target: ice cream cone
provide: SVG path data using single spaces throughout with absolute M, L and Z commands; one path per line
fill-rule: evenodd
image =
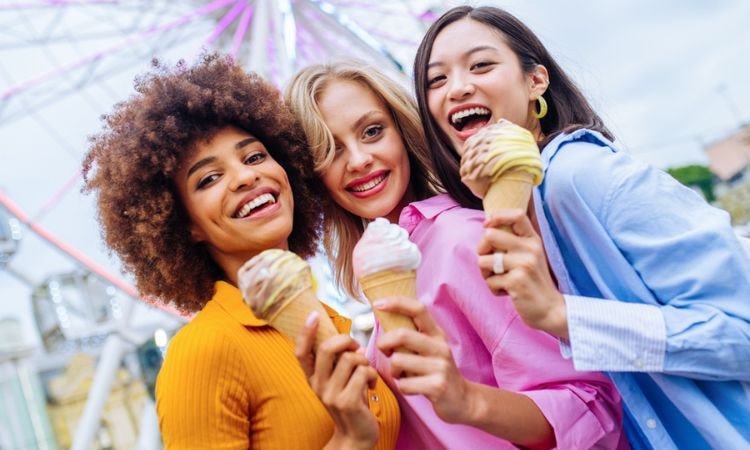
M 416 298 L 416 272 L 412 270 L 407 272 L 399 272 L 390 270 L 386 270 L 363 277 L 359 281 L 361 287 L 371 304 L 376 300 L 396 295 L 400 295 L 413 298 Z M 416 328 L 410 317 L 401 314 L 382 311 L 377 309 L 372 309 L 375 315 L 384 331 L 388 332 L 400 328 L 415 330 Z
M 313 346 L 315 350 L 322 341 L 338 333 L 327 312 L 315 295 L 314 282 L 309 265 L 297 255 L 288 251 L 276 249 L 270 249 L 264 251 L 247 261 L 238 271 L 238 283 L 245 302 L 257 317 L 264 320 L 295 342 L 310 314 L 316 310 L 319 314 L 319 325 Z
M 370 304 L 380 299 L 397 295 L 416 299 L 416 270 L 421 260 L 421 254 L 417 246 L 409 240 L 407 231 L 383 218 L 378 218 L 370 222 L 353 250 L 353 271 Z M 386 332 L 401 328 L 417 330 L 411 317 L 398 313 L 386 312 L 373 308 L 374 313 L 382 329 Z M 405 349 L 399 347 L 396 351 L 408 353 Z
M 491 214 L 499 210 L 508 208 L 519 209 L 526 211 L 531 195 L 534 184 L 535 175 L 521 169 L 506 173 L 489 186 L 489 188 L 483 200 L 483 207 L 486 214 Z
M 461 160 L 460 173 L 463 181 L 476 197 L 482 198 L 484 210 L 488 215 L 506 208 L 527 210 L 533 186 L 540 184 L 543 178 L 542 163 L 535 138 L 529 131 L 506 120 L 501 120 L 497 123 L 490 125 L 467 140 L 466 148 Z
M 304 290 L 291 297 L 283 301 L 283 305 L 277 310 L 273 316 L 265 319 L 270 325 L 295 342 L 299 334 L 304 328 L 306 320 L 313 311 L 319 312 L 319 323 L 315 340 L 313 347 L 317 350 L 318 345 L 328 338 L 338 334 L 338 330 L 336 329 L 327 312 L 317 298 L 312 290 Z

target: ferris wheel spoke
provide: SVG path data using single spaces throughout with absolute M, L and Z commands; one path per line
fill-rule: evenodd
M 24 91 L 39 84 L 44 83 L 56 78 L 62 74 L 83 67 L 88 64 L 92 64 L 100 59 L 121 51 L 146 39 L 158 33 L 161 33 L 183 25 L 193 20 L 198 17 L 204 16 L 235 1 L 236 0 L 215 0 L 201 7 L 188 14 L 181 17 L 176 20 L 160 26 L 149 28 L 136 35 L 119 42 L 100 51 L 95 52 L 68 64 L 57 70 L 53 70 L 19 84 L 11 87 L 0 93 L 0 101 L 3 101 Z

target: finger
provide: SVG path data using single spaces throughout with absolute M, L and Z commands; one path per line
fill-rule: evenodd
M 331 337 L 322 342 L 319 346 L 315 358 L 315 369 L 311 381 L 313 388 L 316 392 L 325 381 L 329 379 L 333 370 L 336 360 L 343 351 L 355 351 L 360 345 L 349 336 L 344 334 L 340 334 Z
M 406 378 L 424 376 L 432 374 L 439 374 L 443 377 L 449 371 L 452 364 L 452 356 L 450 352 L 450 348 L 446 346 L 439 351 L 439 354 L 431 356 L 403 353 L 394 353 L 390 359 L 390 367 L 391 375 L 395 378 Z
M 518 209 L 503 209 L 493 213 L 488 217 L 486 217 L 483 224 L 485 228 L 494 228 L 499 229 L 507 227 L 516 235 L 524 237 L 529 237 L 536 234 L 529 218 L 524 210 Z
M 313 373 L 315 364 L 315 357 L 313 351 L 313 346 L 315 339 L 319 322 L 319 313 L 314 310 L 308 317 L 303 328 L 296 340 L 295 347 L 295 354 L 308 380 Z
M 405 395 L 423 395 L 431 400 L 439 396 L 437 395 L 444 390 L 444 377 L 437 374 L 431 374 L 415 377 L 401 378 L 396 381 L 399 391 Z
M 391 355 L 395 349 L 403 348 L 414 354 L 425 356 L 445 356 L 447 345 L 442 335 L 438 336 L 430 336 L 426 334 L 412 330 L 402 329 L 398 329 L 382 334 L 377 341 L 377 345 L 380 350 L 387 355 Z
M 504 274 L 502 275 L 495 275 L 491 276 L 485 280 L 487 284 L 489 289 L 496 295 L 508 295 L 507 286 L 509 281 L 506 275 Z
M 339 392 L 345 387 L 353 373 L 357 368 L 359 366 L 369 366 L 369 362 L 365 356 L 354 352 L 345 352 L 340 355 L 327 385 L 327 389 L 330 389 L 334 392 Z
M 357 409 L 368 405 L 367 392 L 367 387 L 371 379 L 377 379 L 377 371 L 371 367 L 367 366 L 358 366 L 353 372 L 346 385 L 339 391 L 339 395 L 337 401 L 339 408 L 346 409 Z
M 432 336 L 443 336 L 442 331 L 434 320 L 424 304 L 413 298 L 402 296 L 393 296 L 377 300 L 373 303 L 373 307 L 380 310 L 389 312 L 402 314 L 412 318 L 417 329 L 423 333 Z

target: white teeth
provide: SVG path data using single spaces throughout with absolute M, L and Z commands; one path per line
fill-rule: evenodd
M 350 189 L 356 192 L 363 192 L 371 189 L 378 185 L 385 179 L 386 175 L 384 174 L 372 180 L 371 180 L 364 184 L 353 187 Z
M 237 214 L 237 218 L 243 218 L 247 216 L 250 212 L 256 208 L 268 203 L 274 204 L 276 201 L 275 197 L 269 193 L 265 193 L 257 197 L 243 206 Z
M 460 120 L 471 115 L 490 115 L 491 111 L 486 108 L 480 107 L 474 107 L 457 112 L 451 115 L 451 122 L 454 124 L 458 123 Z

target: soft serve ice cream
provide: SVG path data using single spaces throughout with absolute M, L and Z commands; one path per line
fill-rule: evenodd
M 464 154 L 461 159 L 460 173 L 462 182 L 478 197 L 484 199 L 485 211 L 503 208 L 526 208 L 529 198 L 531 186 L 540 184 L 543 176 L 540 154 L 535 138 L 528 130 L 503 119 L 496 123 L 486 127 L 466 141 Z M 489 195 L 492 189 L 500 190 Z
M 356 279 L 361 279 L 369 275 L 388 270 L 396 272 L 406 272 L 416 270 L 421 260 L 421 253 L 416 245 L 409 240 L 407 231 L 383 218 L 377 218 L 368 225 L 365 231 L 353 250 L 353 268 Z
M 238 271 L 238 284 L 245 302 L 257 317 L 262 319 L 294 341 L 302 329 L 310 313 L 317 311 L 320 318 L 314 347 L 330 336 L 338 333 L 327 313 L 315 295 L 312 273 L 309 265 L 293 252 L 276 249 L 269 249 L 248 260 Z

